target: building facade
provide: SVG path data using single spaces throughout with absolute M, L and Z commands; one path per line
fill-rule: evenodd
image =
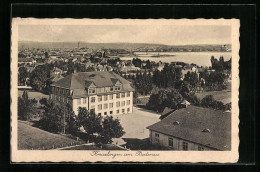
M 190 105 L 185 108 L 180 109 L 173 112 L 164 118 L 160 121 L 152 125 L 147 127 L 150 132 L 150 140 L 151 144 L 156 145 L 160 145 L 172 150 L 189 151 L 220 150 L 226 151 L 231 150 L 231 115 L 230 111 L 225 111 L 217 110 Z
M 87 110 L 95 112 L 96 114 L 105 115 L 112 115 L 132 113 L 133 109 L 133 93 L 134 89 L 130 86 L 130 82 L 126 80 L 120 76 L 112 72 L 81 72 L 79 73 L 72 74 L 63 78 L 51 85 L 52 89 L 52 93 L 50 95 L 50 99 L 60 102 L 65 103 L 69 103 L 72 107 L 73 111 L 78 115 L 78 107 L 85 107 Z
M 150 131 L 150 139 L 151 143 L 155 145 L 156 144 L 166 147 L 170 149 L 175 150 L 185 151 L 192 150 L 196 151 L 216 150 L 216 149 L 208 147 L 207 147 L 204 145 L 203 145 L 179 138 L 161 133 L 151 130 Z

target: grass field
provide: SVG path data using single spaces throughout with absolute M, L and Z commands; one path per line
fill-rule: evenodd
M 33 149 L 50 149 L 68 146 L 72 144 L 73 145 L 78 144 L 80 143 L 75 140 L 70 138 L 59 134 L 55 134 L 33 127 L 29 124 L 25 122 L 21 121 L 18 121 L 18 149 L 26 149 L 24 150 Z M 83 141 L 79 141 L 82 143 L 84 143 Z
M 47 98 L 50 96 L 33 90 L 27 90 L 28 94 L 28 96 L 30 99 L 34 99 L 34 97 L 37 101 L 38 100 L 42 98 Z M 18 96 L 21 97 L 24 91 L 25 90 L 18 90 Z
M 207 95 L 213 95 L 214 99 L 220 101 L 224 103 L 224 104 L 232 102 L 231 101 L 231 91 L 229 90 L 225 90 L 221 91 L 216 91 L 204 92 L 195 94 L 199 97 L 198 98 L 202 99 Z

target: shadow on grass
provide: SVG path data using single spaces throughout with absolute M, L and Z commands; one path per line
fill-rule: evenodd
M 134 150 L 171 150 L 166 147 L 165 147 L 158 145 L 152 145 L 150 142 L 149 138 L 142 139 L 132 138 L 123 138 L 123 140 L 127 143 L 123 145 L 120 145 L 127 148 L 127 149 Z
M 138 107 L 138 110 L 151 113 L 156 115 L 160 115 L 160 113 L 153 110 L 145 105 L 135 105 L 137 109 Z

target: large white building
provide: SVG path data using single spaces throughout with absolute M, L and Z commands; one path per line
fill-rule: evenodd
M 75 114 L 78 114 L 78 107 L 85 107 L 87 110 L 95 112 L 97 114 L 104 115 L 108 115 L 123 114 L 132 113 L 133 107 L 133 93 L 134 89 L 131 87 L 130 82 L 118 75 L 112 72 L 103 72 L 81 72 L 72 74 L 65 77 L 59 80 L 51 85 L 52 89 L 52 93 L 50 95 L 50 99 L 61 102 L 69 103 L 72 107 Z

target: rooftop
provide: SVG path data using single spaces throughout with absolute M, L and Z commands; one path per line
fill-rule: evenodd
M 231 112 L 224 112 L 219 110 L 215 110 L 206 108 L 198 107 L 191 105 L 186 108 L 181 109 L 173 112 L 165 118 L 158 122 L 152 125 L 147 127 L 148 129 L 171 136 L 203 145 L 220 150 L 231 150 Z M 173 125 L 174 121 L 179 121 L 179 125 Z M 202 132 L 206 130 L 211 132 Z
M 74 97 L 77 96 L 83 96 L 87 95 L 86 88 L 87 87 L 91 85 L 93 85 L 98 88 L 109 87 L 115 86 L 118 82 L 122 84 L 122 88 L 121 91 L 134 91 L 130 84 L 132 84 L 131 83 L 122 77 L 112 72 L 102 71 L 96 71 L 94 72 L 82 72 L 71 74 L 59 80 L 51 85 L 52 86 L 60 87 L 69 89 L 74 90 Z

